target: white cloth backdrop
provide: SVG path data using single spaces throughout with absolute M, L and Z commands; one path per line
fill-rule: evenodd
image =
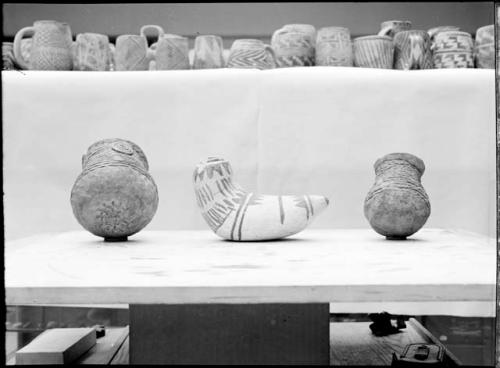
M 250 190 L 264 193 L 323 194 L 331 198 L 330 208 L 317 219 L 313 226 L 321 228 L 361 228 L 369 226 L 363 214 L 363 200 L 374 180 L 373 162 L 384 154 L 399 151 L 413 153 L 424 160 L 427 168 L 422 180 L 431 200 L 432 212 L 426 227 L 460 228 L 494 236 L 495 232 L 495 76 L 493 70 L 463 69 L 411 71 L 316 67 L 281 69 L 267 71 L 227 69 L 196 71 L 133 72 L 3 72 L 4 202 L 6 240 L 42 233 L 82 229 L 73 216 L 69 200 L 71 188 L 81 169 L 81 156 L 94 141 L 117 136 L 134 141 L 146 152 L 150 165 L 150 171 L 159 188 L 160 202 L 156 216 L 146 230 L 207 229 L 197 209 L 191 182 L 193 168 L 200 159 L 218 154 L 231 161 L 237 181 Z

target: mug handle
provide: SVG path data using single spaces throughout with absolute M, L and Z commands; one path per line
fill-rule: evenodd
M 165 33 L 162 27 L 157 25 L 145 25 L 140 28 L 140 35 L 144 37 L 146 37 L 145 34 L 145 30 L 148 29 L 155 29 L 158 33 L 157 42 Z
M 393 29 L 394 26 L 393 25 L 389 25 L 383 28 L 379 31 L 378 36 L 387 36 L 389 32 Z
M 30 33 L 34 34 L 36 29 L 32 26 L 28 26 L 30 27 L 25 27 L 18 31 L 15 36 L 14 41 L 13 49 L 14 53 L 14 56 L 18 65 L 23 69 L 28 70 L 29 68 L 28 61 L 26 61 L 23 57 L 21 50 L 21 42 L 26 33 Z
M 272 60 L 273 64 L 273 68 L 275 68 L 277 67 L 276 56 L 274 50 L 269 44 L 265 44 L 264 46 L 266 51 L 269 55 L 271 55 Z
M 283 29 L 279 29 L 275 31 L 272 36 L 271 40 L 271 44 L 272 46 L 275 42 L 276 38 L 277 37 L 282 34 L 286 32 L 287 31 Z

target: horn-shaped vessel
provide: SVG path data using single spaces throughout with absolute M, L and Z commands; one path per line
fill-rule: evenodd
M 299 232 L 306 228 L 318 214 L 322 212 L 330 203 L 327 197 L 316 195 L 304 195 L 300 196 L 286 195 L 260 195 L 245 191 L 242 187 L 233 181 L 233 172 L 229 162 L 220 158 L 211 157 L 199 163 L 194 172 L 193 177 L 196 199 L 206 222 L 215 233 L 224 239 L 238 241 L 259 241 L 277 239 L 289 236 Z

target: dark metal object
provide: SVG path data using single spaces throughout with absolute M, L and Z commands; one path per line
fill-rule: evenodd
M 451 366 L 446 358 L 445 349 L 438 345 L 434 344 L 410 344 L 405 347 L 403 352 L 399 358 L 393 353 L 391 366 L 403 368 L 406 367 L 426 367 L 430 366 L 435 367 L 449 367 Z
M 402 329 L 407 327 L 404 321 L 404 317 L 400 316 L 393 316 L 385 311 L 381 313 L 375 313 L 369 314 L 369 318 L 374 322 L 368 326 L 375 336 L 386 336 L 392 334 L 399 333 L 401 328 Z M 391 319 L 396 319 L 396 326 L 392 325 Z
M 103 325 L 96 325 L 94 326 L 96 333 L 96 338 L 98 338 L 102 337 L 106 335 L 105 326 Z

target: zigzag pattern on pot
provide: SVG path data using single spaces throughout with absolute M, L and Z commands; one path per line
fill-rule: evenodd
M 263 69 L 272 67 L 270 65 L 268 54 L 263 50 L 256 50 L 258 49 L 251 50 L 247 50 L 239 49 L 231 52 L 230 57 L 227 63 L 228 67 L 245 68 L 259 68 Z
M 364 41 L 359 41 L 354 43 L 354 62 L 355 66 L 377 68 L 393 69 L 393 47 L 392 43 L 387 43 Z
M 472 39 L 470 36 L 456 35 L 443 37 L 439 37 L 443 34 L 438 34 L 436 38 L 436 47 L 437 51 L 465 50 L 472 49 L 473 45 Z
M 259 195 L 246 191 L 232 181 L 232 171 L 229 162 L 219 158 L 211 157 L 197 165 L 193 177 L 196 200 L 203 217 L 212 230 L 218 235 L 228 240 L 243 241 L 269 240 L 288 236 L 303 230 L 328 204 L 328 198 L 321 196 L 285 196 Z
M 442 53 L 434 53 L 434 64 L 435 68 L 474 68 L 474 62 L 473 57 L 471 52 L 463 52 L 459 53 L 455 52 L 446 52 Z

